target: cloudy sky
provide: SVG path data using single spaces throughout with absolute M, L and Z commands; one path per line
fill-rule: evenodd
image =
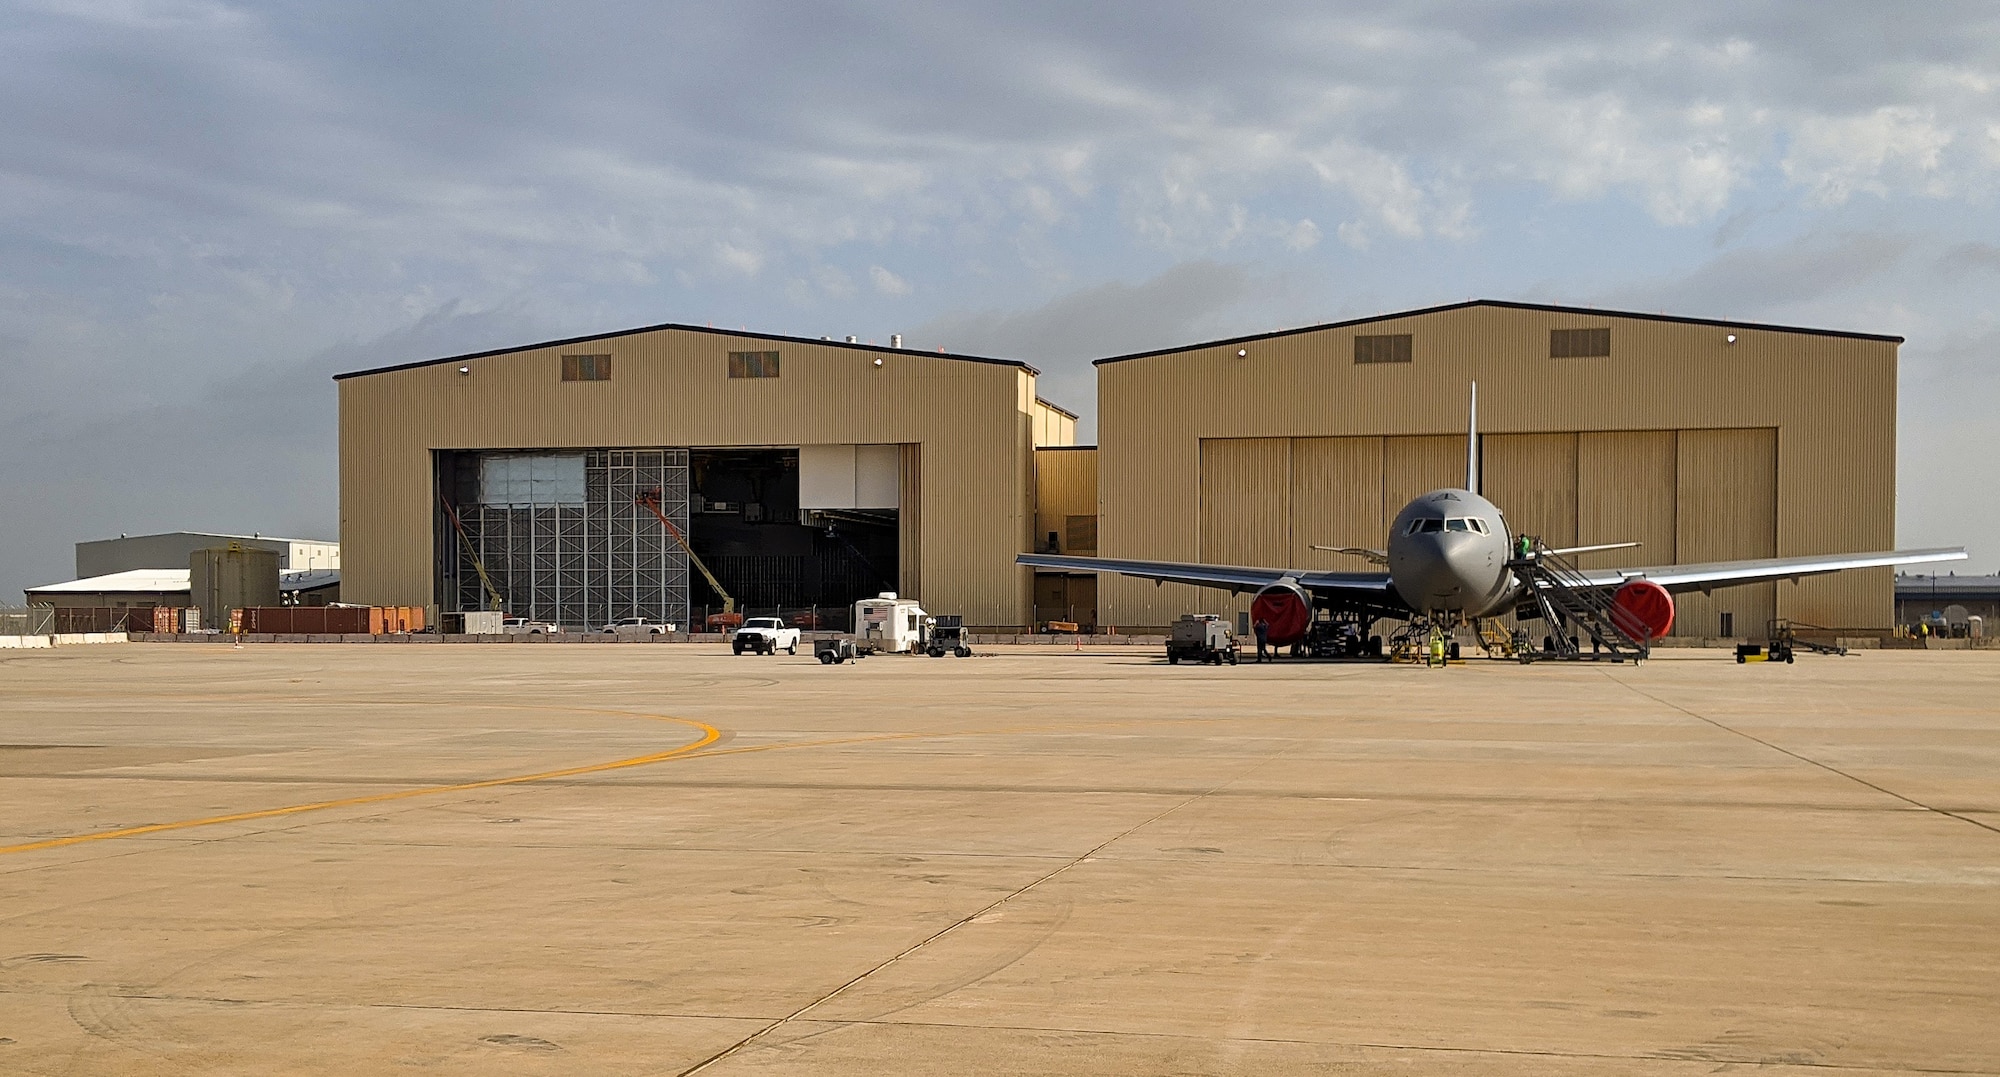
M 2000 349 L 2000 4 L 1856 2 L 1505 3 L 892 3 L 238 4 L 205 0 L 0 0 L 0 597 L 70 575 L 74 540 L 179 528 L 335 535 L 334 371 L 666 321 L 871 339 L 1028 359 L 1045 369 L 1044 393 L 1087 414 L 1094 404 L 1090 357 L 1478 296 L 1603 305 L 1902 334 L 1899 541 L 1969 545 L 1978 569 L 2000 569 L 2000 502 L 1994 472 Z

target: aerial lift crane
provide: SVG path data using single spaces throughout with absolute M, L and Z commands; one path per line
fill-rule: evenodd
M 724 588 L 720 582 L 695 553 L 683 533 L 664 512 L 661 505 L 660 490 L 656 488 L 642 493 L 635 499 L 637 503 L 650 509 L 686 554 L 689 560 L 702 575 L 713 590 L 722 598 L 724 609 L 721 616 L 732 629 L 740 620 L 736 615 L 736 604 L 734 599 Z
M 453 506 L 440 491 L 439 500 L 447 519 L 460 539 L 467 559 L 471 564 L 491 600 L 490 610 L 503 611 L 505 606 L 504 600 L 477 556 L 474 546 Z

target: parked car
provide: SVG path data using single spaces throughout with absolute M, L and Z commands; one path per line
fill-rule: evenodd
M 675 632 L 676 627 L 673 623 L 656 621 L 643 617 L 628 617 L 618 619 L 604 626 L 602 632 L 615 634 L 624 633 L 636 634 L 641 633 L 657 635 Z
M 561 627 L 551 622 L 537 621 L 520 617 L 509 617 L 503 619 L 501 632 L 511 634 L 557 634 L 562 631 Z
M 800 630 L 786 625 L 782 619 L 775 617 L 759 617 L 747 619 L 732 637 L 732 651 L 738 655 L 750 652 L 770 655 L 783 648 L 788 654 L 795 654 L 801 637 Z

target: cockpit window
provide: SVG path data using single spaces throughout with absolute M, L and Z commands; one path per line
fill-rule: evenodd
M 1488 526 L 1483 519 L 1466 517 L 1449 518 L 1420 518 L 1411 520 L 1406 527 L 1405 535 L 1447 532 L 1489 534 Z

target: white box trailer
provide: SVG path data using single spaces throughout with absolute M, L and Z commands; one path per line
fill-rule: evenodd
M 920 646 L 925 633 L 926 615 L 916 600 L 900 598 L 893 592 L 881 592 L 876 598 L 859 600 L 854 607 L 854 628 L 858 640 L 885 652 L 903 653 Z

